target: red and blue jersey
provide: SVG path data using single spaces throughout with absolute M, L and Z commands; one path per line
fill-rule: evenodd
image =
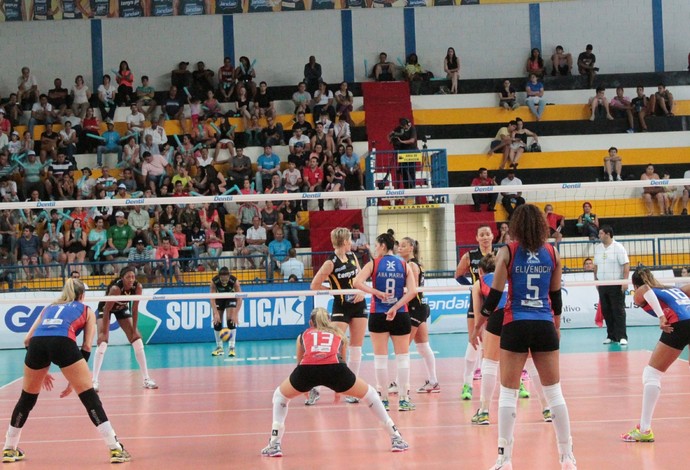
M 371 313 L 385 313 L 396 303 L 403 297 L 406 283 L 407 266 L 404 261 L 392 255 L 387 255 L 373 260 L 372 287 L 387 294 L 388 298 L 384 302 L 372 295 L 371 308 Z M 406 312 L 408 307 L 404 304 L 397 312 Z
M 304 355 L 299 365 L 317 365 L 336 364 L 342 362 L 342 356 L 341 352 L 342 346 L 342 342 L 341 338 L 333 333 L 310 327 L 301 335 L 301 343 L 304 348 Z
M 494 273 L 488 273 L 479 277 L 480 287 L 480 294 L 485 301 L 490 292 L 494 277 Z M 507 300 L 507 292 L 504 290 L 496 310 L 502 309 L 505 307 Z
M 668 287 L 664 288 L 652 288 L 658 299 L 665 316 L 669 323 L 671 324 L 690 319 L 690 299 L 681 289 L 674 287 Z M 648 304 L 643 309 L 652 316 L 657 316 Z
M 545 244 L 534 252 L 527 250 L 514 241 L 508 247 L 510 254 L 510 262 L 508 268 L 508 281 L 509 285 L 508 300 L 505 308 L 504 325 L 516 320 L 540 320 L 553 321 L 553 314 L 550 302 L 549 294 L 552 276 L 556 266 L 556 259 L 554 250 L 551 245 Z
M 44 309 L 39 325 L 34 331 L 33 336 L 64 336 L 76 341 L 76 338 L 83 329 L 87 321 L 87 315 L 88 307 L 81 302 L 75 301 L 70 303 L 58 304 L 51 304 Z

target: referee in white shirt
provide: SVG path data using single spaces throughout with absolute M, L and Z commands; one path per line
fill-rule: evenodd
M 599 231 L 599 236 L 601 243 L 596 245 L 594 259 L 594 272 L 596 280 L 613 280 L 628 279 L 630 267 L 628 255 L 624 247 L 613 239 L 613 227 L 604 224 Z M 601 310 L 607 326 L 607 337 L 604 344 L 615 342 L 623 346 L 627 345 L 625 298 L 625 292 L 628 286 L 625 282 L 623 285 L 600 286 L 598 288 Z

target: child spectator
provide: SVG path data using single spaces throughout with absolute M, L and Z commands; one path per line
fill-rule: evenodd
M 609 106 L 609 102 L 605 95 L 605 87 L 597 87 L 596 91 L 596 95 L 590 98 L 588 104 L 591 112 L 590 121 L 593 121 L 599 116 L 605 113 L 606 119 L 610 120 L 614 119 L 610 112 Z

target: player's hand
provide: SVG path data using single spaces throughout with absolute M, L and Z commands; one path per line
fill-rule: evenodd
M 69 383 L 66 388 L 60 393 L 60 398 L 63 398 L 71 394 L 72 390 L 73 390 L 71 385 Z
M 389 321 L 393 321 L 398 311 L 392 308 L 386 312 L 386 320 Z
M 358 294 L 354 296 L 353 303 L 358 303 L 364 300 L 364 295 L 362 294 Z
M 221 323 L 221 321 L 220 314 L 217 312 L 213 314 L 213 324 L 216 325 Z
M 668 320 L 664 317 L 660 317 L 660 326 L 659 324 L 660 329 L 666 333 L 672 333 L 674 329 L 673 328 L 668 322 Z
M 387 293 L 380 291 L 377 290 L 373 295 L 377 298 L 382 301 L 384 301 L 388 300 L 389 296 Z
M 470 334 L 469 341 L 472 346 L 475 350 L 477 350 L 480 342 L 480 336 L 481 328 L 478 328 L 476 326 Z
M 47 391 L 51 391 L 53 388 L 54 382 L 54 378 L 51 373 L 47 373 L 43 381 L 42 387 Z

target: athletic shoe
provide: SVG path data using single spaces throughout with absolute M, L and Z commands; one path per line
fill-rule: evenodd
M 4 449 L 3 454 L 2 463 L 12 463 L 17 461 L 24 460 L 25 454 L 21 449 L 17 448 L 15 449 Z
M 489 470 L 513 470 L 512 462 L 510 461 L 506 461 L 508 462 L 500 463 L 496 463 L 489 468 Z
M 401 411 L 414 411 L 416 407 L 409 399 L 400 399 L 399 402 L 399 406 L 398 410 Z
M 269 457 L 282 457 L 283 455 L 280 443 L 276 442 L 272 444 L 269 440 L 269 445 L 261 450 L 261 455 Z
M 306 406 L 310 406 L 315 405 L 318 400 L 320 399 L 320 395 L 317 389 L 316 388 L 312 388 L 309 392 L 308 398 L 304 401 Z
M 158 389 L 158 386 L 154 380 L 150 378 L 145 378 L 143 384 L 143 388 L 148 389 Z
M 521 380 L 526 381 L 524 380 L 529 380 L 530 378 L 529 374 L 526 369 L 523 369 L 522 372 L 521 376 Z
M 627 346 L 628 344 L 628 340 L 624 338 L 622 338 L 619 343 L 621 347 L 622 346 Z
M 347 396 L 346 395 L 345 400 L 346 403 L 355 404 L 359 403 L 361 401 L 357 398 L 352 396 Z
M 621 435 L 621 439 L 626 442 L 654 442 L 655 438 L 653 432 L 651 428 L 644 433 L 640 430 L 639 424 L 629 432 Z
M 99 382 L 97 381 L 93 381 L 92 384 L 94 390 L 97 394 L 99 391 Z
M 409 449 L 409 445 L 402 437 L 398 436 L 391 438 L 391 451 L 394 452 L 403 452 Z
M 464 400 L 471 400 L 472 398 L 472 388 L 470 385 L 465 384 L 463 387 L 461 394 L 461 399 Z
M 213 356 L 217 357 L 218 356 L 223 356 L 224 354 L 224 350 L 222 346 L 218 346 L 217 348 L 213 350 L 212 355 Z
M 519 397 L 522 398 L 530 398 L 530 392 L 525 388 L 524 384 L 521 379 L 519 391 Z
M 120 443 L 121 449 L 110 449 L 110 463 L 122 463 L 131 461 L 131 456 L 128 451 L 127 452 L 124 447 Z
M 560 458 L 561 466 L 561 470 L 577 470 L 576 463 L 574 456 L 571 454 L 563 454 Z
M 427 380 L 422 386 L 417 389 L 417 393 L 440 393 L 440 386 L 438 382 L 434 384 L 432 384 Z
M 478 368 L 474 371 L 473 380 L 480 380 L 482 379 L 482 375 L 481 370 L 482 369 Z
M 611 344 L 612 342 L 613 341 L 609 338 L 606 338 L 603 342 L 603 344 Z
M 542 413 L 544 421 L 545 422 L 552 422 L 553 420 L 552 414 L 550 409 L 549 408 L 545 408 Z
M 385 410 L 387 411 L 391 411 L 390 410 L 389 400 L 385 399 L 383 399 L 381 400 Z
M 236 355 L 235 348 L 233 347 L 229 349 L 228 354 L 229 357 L 235 357 Z
M 487 412 L 482 412 L 479 408 L 471 420 L 472 424 L 483 425 L 488 425 L 490 424 L 489 417 L 489 413 Z
M 388 388 L 388 393 L 397 395 L 398 393 L 398 386 L 396 382 L 391 382 L 391 383 Z

